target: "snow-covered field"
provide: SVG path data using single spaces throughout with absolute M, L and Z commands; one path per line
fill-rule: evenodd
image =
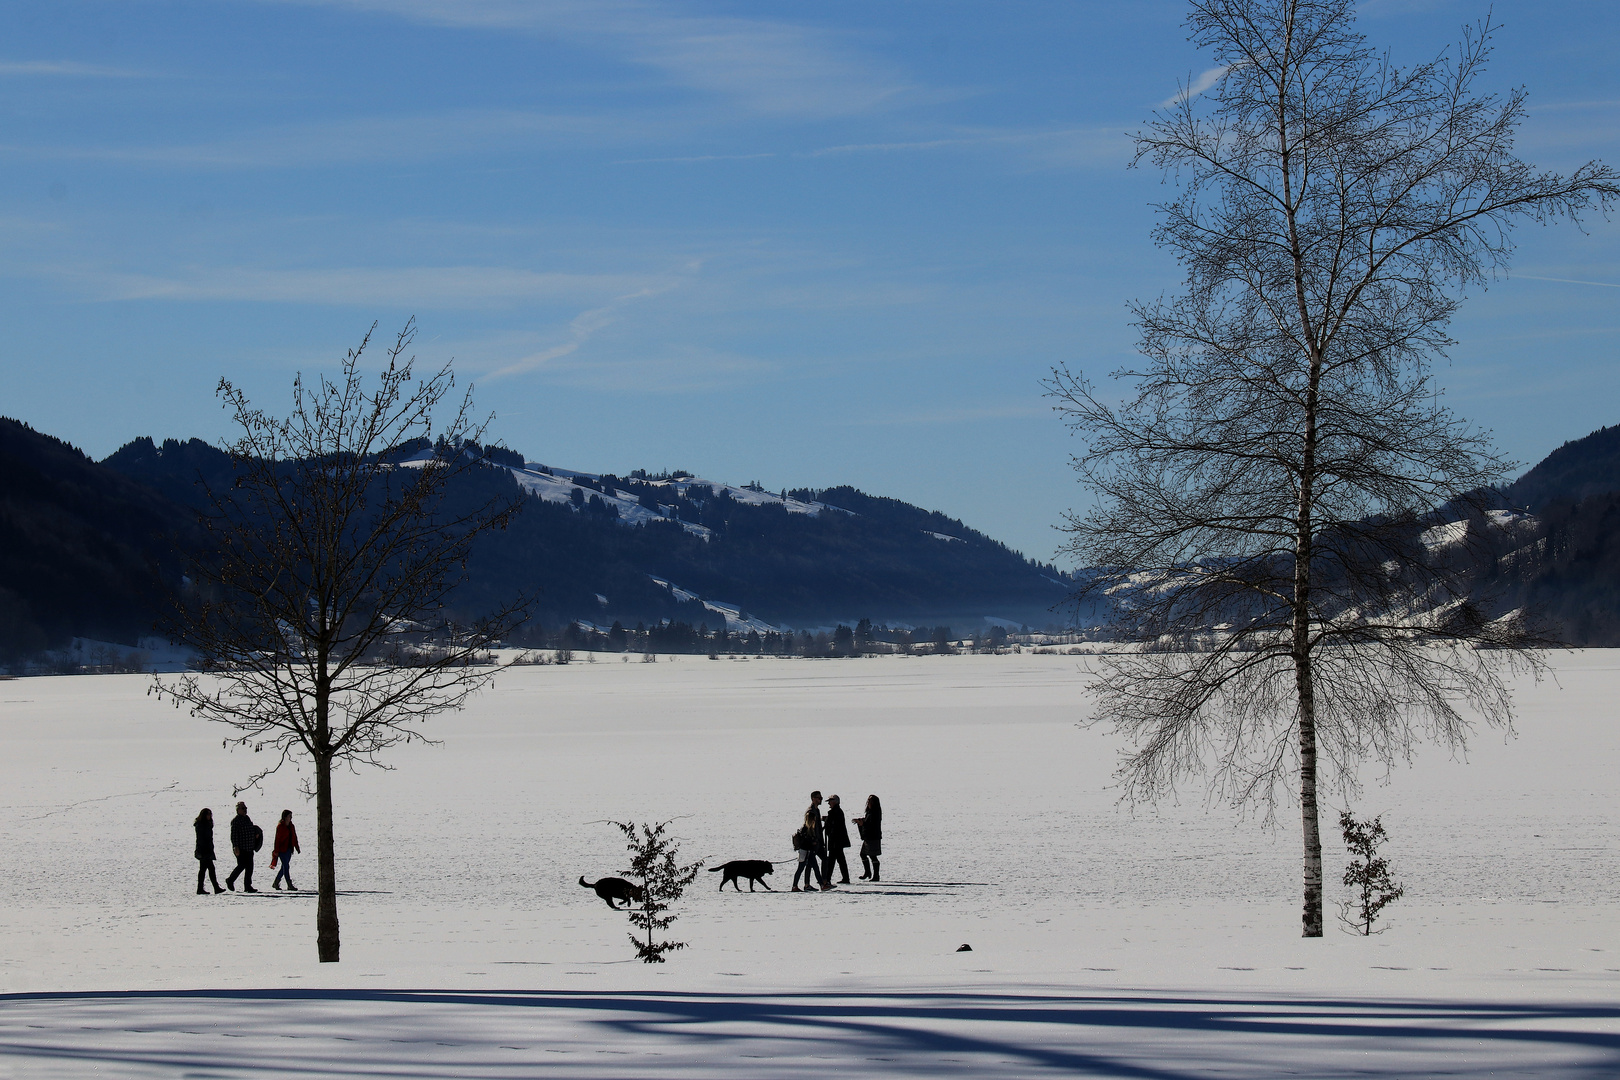
M 432 723 L 442 745 L 398 751 L 394 769 L 337 778 L 342 964 L 315 963 L 313 894 L 195 896 L 190 822 L 203 804 L 215 809 L 223 853 L 234 783 L 253 770 L 254 755 L 222 750 L 219 731 L 147 698 L 141 675 L 0 681 L 0 851 L 0 1077 L 465 1077 L 1090 1076 L 1135 1077 L 1620 1076 L 1620 864 L 1615 815 L 1620 788 L 1620 654 L 1589 652 L 1558 657 L 1556 681 L 1522 687 L 1517 738 L 1481 730 L 1465 763 L 1432 750 L 1359 797 L 1357 812 L 1384 814 L 1396 874 L 1408 887 L 1381 937 L 1298 939 L 1297 821 L 1288 809 L 1273 833 L 1188 791 L 1179 804 L 1129 815 L 1108 788 L 1118 746 L 1103 733 L 1081 730 L 1085 657 L 1025 656 L 581 663 L 507 670 L 467 711 Z M 702 875 L 673 931 L 691 946 L 655 968 L 631 961 L 625 919 L 575 882 L 619 871 L 622 847 L 606 818 L 674 818 L 690 857 L 780 859 L 774 893 L 715 893 L 718 875 Z M 841 795 L 852 815 L 872 791 L 885 801 L 885 882 L 792 895 L 789 837 L 813 788 Z M 307 844 L 293 877 L 312 888 L 314 815 L 290 771 L 244 797 L 262 826 L 290 807 Z

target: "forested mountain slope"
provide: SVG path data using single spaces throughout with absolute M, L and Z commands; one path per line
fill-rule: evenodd
M 1508 500 L 1537 514 L 1542 529 L 1538 549 L 1516 595 L 1517 601 L 1545 615 L 1564 641 L 1581 646 L 1620 646 L 1620 427 L 1607 426 L 1583 438 L 1565 443 L 1504 490 Z
M 1580 439 L 1566 442 L 1506 488 L 1507 496 L 1516 504 L 1538 513 L 1553 501 L 1579 502 L 1591 496 L 1620 491 L 1620 425 L 1604 427 Z
M 76 448 L 9 418 L 0 418 L 0 658 L 63 646 L 73 635 L 130 643 L 150 631 L 164 598 L 180 579 L 180 549 L 199 541 L 191 513 L 153 489 L 94 462 Z
M 452 614 L 472 615 L 520 591 L 536 600 L 533 630 L 553 630 L 576 619 L 602 627 L 669 620 L 737 631 L 814 627 L 866 618 L 894 624 L 954 623 L 967 631 L 987 617 L 1011 624 L 1050 625 L 1070 585 L 1054 567 L 1038 565 L 956 519 L 846 487 L 779 493 L 703 480 L 688 473 L 615 477 L 530 464 L 514 451 L 473 447 L 486 463 L 455 495 L 458 502 L 513 497 L 524 507 L 507 529 L 480 540 Z M 225 453 L 202 441 L 135 439 L 101 463 L 16 421 L 3 421 L 0 432 L 0 650 L 8 657 L 61 646 L 73 635 L 129 644 L 153 630 L 180 580 L 183 552 L 203 550 L 196 518 L 209 490 L 228 491 L 233 470 Z M 425 444 L 401 449 L 422 456 L 436 451 Z
M 1060 619 L 1050 609 L 1066 595 L 1068 585 L 1054 568 L 1035 564 L 958 520 L 847 487 L 780 493 L 707 481 L 687 473 L 619 476 L 586 473 L 527 462 L 513 450 L 482 450 L 488 466 L 456 496 L 469 501 L 522 494 L 524 508 L 507 529 L 479 541 L 460 598 L 468 611 L 478 610 L 517 590 L 533 597 L 541 626 L 583 620 L 602 625 L 674 619 L 717 627 L 722 620 L 756 627 L 824 625 L 866 617 L 891 622 L 977 621 L 987 616 L 1040 626 Z M 107 459 L 106 465 L 177 500 L 197 504 L 199 475 L 212 485 L 228 482 L 229 463 L 219 451 L 203 443 L 137 439 Z
M 518 591 L 535 598 L 535 628 L 553 630 L 576 619 L 601 627 L 670 621 L 741 631 L 825 626 L 864 618 L 900 625 L 949 623 L 967 630 L 984 619 L 1041 627 L 1063 622 L 1075 579 L 1024 557 L 953 518 L 847 487 L 776 492 L 708 481 L 686 472 L 622 477 L 543 466 L 508 450 L 477 448 L 487 459 L 458 499 L 521 498 L 524 508 L 508 529 L 479 543 L 458 598 L 463 614 L 472 614 Z M 0 424 L 0 658 L 62 645 L 72 635 L 129 643 L 151 631 L 179 580 L 183 551 L 202 549 L 195 518 L 207 484 L 223 491 L 231 483 L 229 458 L 201 440 L 135 440 L 99 464 L 69 445 L 11 419 Z M 1620 645 L 1620 429 L 1619 425 L 1566 444 L 1501 492 L 1501 506 L 1518 508 L 1510 529 L 1480 519 L 1468 529 L 1488 532 L 1479 579 L 1499 604 L 1543 612 L 1563 639 L 1577 645 Z

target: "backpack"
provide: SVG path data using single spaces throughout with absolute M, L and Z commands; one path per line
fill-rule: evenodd
M 252 843 L 253 851 L 257 852 L 262 849 L 264 838 L 263 829 L 255 824 L 253 827 L 253 834 Z
M 791 836 L 791 842 L 794 850 L 809 850 L 813 841 L 813 834 L 807 826 L 802 826 Z

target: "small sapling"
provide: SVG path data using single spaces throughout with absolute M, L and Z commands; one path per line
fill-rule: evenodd
M 1351 887 L 1352 895 L 1340 904 L 1340 921 L 1353 932 L 1367 937 L 1374 933 L 1373 923 L 1385 907 L 1403 895 L 1404 887 L 1392 880 L 1388 861 L 1377 854 L 1377 849 L 1388 838 L 1380 816 L 1368 821 L 1359 821 L 1346 810 L 1340 814 L 1340 825 L 1346 846 L 1351 856 L 1342 879 L 1344 884 Z
M 629 936 L 640 959 L 647 963 L 664 963 L 664 953 L 685 948 L 687 943 L 675 941 L 654 941 L 654 931 L 666 931 L 678 916 L 665 913 L 695 879 L 703 867 L 703 860 L 682 867 L 678 862 L 679 842 L 664 834 L 671 821 L 639 825 L 634 822 L 612 822 L 624 833 L 632 859 L 626 875 L 643 883 L 643 900 L 641 906 L 628 909 L 630 920 L 637 931 Z

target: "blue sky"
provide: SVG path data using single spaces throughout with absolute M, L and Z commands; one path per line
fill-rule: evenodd
M 944 511 L 1044 561 L 1062 541 L 1054 526 L 1082 497 L 1066 464 L 1072 445 L 1038 386 L 1055 363 L 1103 375 L 1132 353 L 1126 302 L 1176 288 L 1176 266 L 1147 239 L 1161 178 L 1129 168 L 1129 131 L 1210 64 L 1185 42 L 1180 2 L 1113 2 L 660 3 L 655 0 L 311 0 L 307 2 L 9 1 L 0 8 L 0 410 L 102 457 L 137 435 L 222 437 L 227 431 L 213 388 L 224 374 L 271 410 L 286 406 L 292 374 L 325 370 L 377 320 L 386 333 L 415 315 L 421 363 L 454 360 L 500 439 L 538 461 L 598 471 L 674 468 L 775 488 L 847 483 Z M 1460 344 L 1440 376 L 1454 408 L 1492 429 L 1508 454 L 1529 464 L 1563 441 L 1620 420 L 1620 226 L 1521 230 L 1513 277 L 1470 299 L 1453 331 Z M 1493 8 L 1503 26 L 1489 88 L 1528 87 L 1532 107 L 1520 151 L 1541 168 L 1566 169 L 1592 156 L 1620 162 L 1620 4 L 1508 1 Z M 1402 62 L 1428 57 L 1486 11 L 1484 3 L 1370 1 L 1360 28 Z

